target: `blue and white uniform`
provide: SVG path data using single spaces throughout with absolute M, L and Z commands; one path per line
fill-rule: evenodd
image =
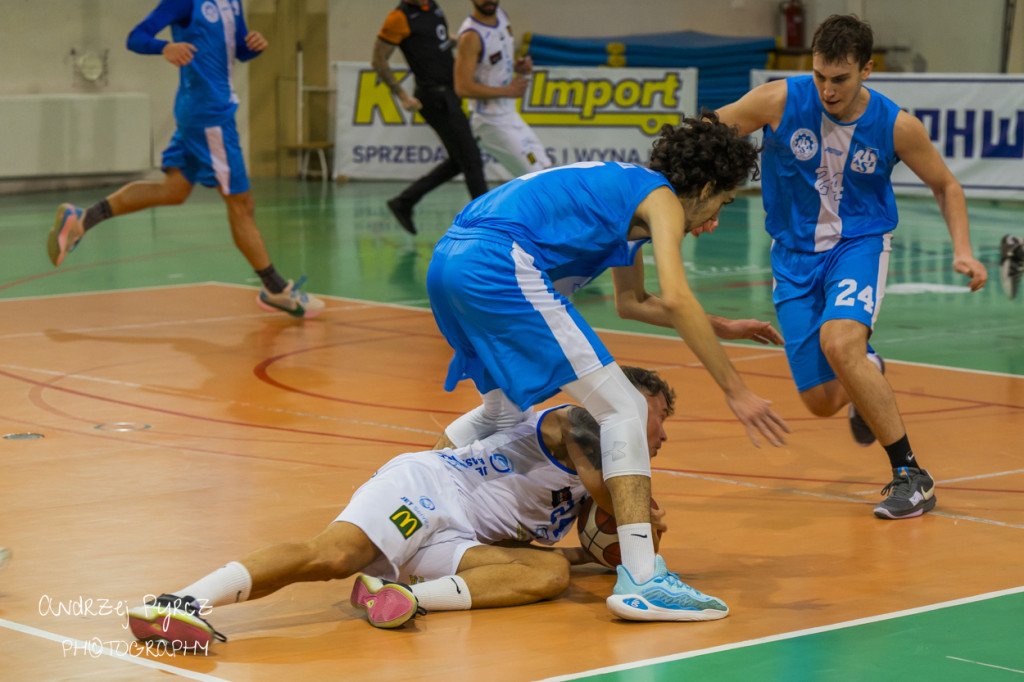
M 468 99 L 471 127 L 480 147 L 492 156 L 514 177 L 554 165 L 545 148 L 534 132 L 523 120 L 517 110 L 515 98 L 490 98 L 486 99 Z M 503 9 L 496 10 L 497 25 L 492 26 L 482 23 L 470 15 L 459 28 L 459 37 L 470 31 L 477 34 L 481 43 L 481 53 L 474 71 L 474 81 L 490 87 L 502 87 L 508 85 L 515 76 L 514 40 L 509 20 Z
M 610 267 L 632 265 L 644 240 L 629 241 L 627 234 L 633 216 L 641 202 L 658 187 L 671 187 L 665 177 L 644 167 L 621 163 L 585 162 L 525 175 L 498 187 L 468 204 L 435 248 L 427 275 L 427 288 L 436 322 L 455 352 L 444 387 L 450 391 L 463 379 L 472 379 L 482 394 L 498 388 L 523 410 L 552 396 L 563 386 L 613 362 L 611 355 L 566 297 Z
M 774 240 L 771 255 L 775 283 L 773 296 L 789 362 L 798 390 L 803 391 L 836 377 L 820 348 L 819 331 L 823 322 L 833 319 L 853 319 L 873 328 L 884 295 L 892 230 L 897 226 L 898 216 L 890 176 L 899 159 L 894 151 L 893 132 L 899 106 L 873 90 L 866 109 L 857 120 L 847 123 L 837 121 L 823 109 L 812 75 L 787 78 L 787 98 L 783 116 L 776 131 L 766 126 L 762 159 L 762 194 L 767 217 L 765 227 Z
M 155 36 L 169 24 L 174 42 L 190 43 L 196 47 L 191 63 L 180 68 L 179 86 L 175 101 L 175 117 L 178 127 L 162 158 L 162 168 L 178 168 L 189 182 L 219 188 L 226 194 L 236 194 L 248 190 L 249 184 L 235 122 L 235 114 L 239 101 L 232 84 L 232 71 L 235 60 L 246 61 L 258 55 L 245 45 L 246 28 L 240 0 L 161 0 L 160 4 L 128 36 L 127 45 L 130 50 L 143 54 L 161 54 L 167 42 Z
M 381 556 L 363 572 L 386 579 L 413 583 L 455 574 L 464 552 L 473 546 L 507 540 L 532 541 L 551 546 L 570 533 L 586 492 L 577 473 L 558 462 L 544 445 L 540 430 L 543 418 L 559 407 L 533 414 L 514 427 L 462 448 L 405 454 L 391 460 L 356 491 L 346 509 L 335 519 L 357 525 L 381 551 Z

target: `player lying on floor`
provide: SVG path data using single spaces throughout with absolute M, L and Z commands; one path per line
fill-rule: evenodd
M 495 545 L 506 540 L 554 544 L 571 532 L 583 498 L 589 493 L 603 509 L 611 510 L 611 498 L 601 478 L 598 423 L 581 407 L 566 405 L 530 414 L 523 422 L 466 447 L 405 454 L 392 459 L 355 492 L 349 504 L 326 530 L 309 540 L 272 545 L 226 565 L 193 584 L 129 610 L 129 624 L 134 635 L 141 640 L 164 640 L 181 649 L 205 648 L 212 639 L 225 640 L 204 618 L 215 607 L 263 597 L 291 583 L 340 579 L 364 572 L 355 582 L 350 602 L 366 612 L 371 625 L 388 628 L 400 626 L 419 612 L 521 605 L 557 597 L 569 586 L 569 565 L 592 560 L 582 549 Z M 648 404 L 647 439 L 651 458 L 667 438 L 662 423 L 673 412 L 674 392 L 655 372 L 624 366 L 630 381 L 646 396 Z M 665 620 L 706 620 L 724 617 L 729 612 L 724 602 L 688 588 L 677 604 L 649 605 Z M 679 583 L 678 575 L 667 572 L 659 556 L 660 582 Z M 661 511 L 651 511 L 655 530 L 665 530 Z

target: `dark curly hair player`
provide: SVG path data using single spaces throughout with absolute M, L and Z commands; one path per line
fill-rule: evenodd
M 675 329 L 713 376 L 728 404 L 756 445 L 762 437 L 780 446 L 788 429 L 766 402 L 747 388 L 715 337 L 781 343 L 782 339 L 767 321 L 731 320 L 706 314 L 687 283 L 680 249 L 683 236 L 709 234 L 717 228 L 720 209 L 734 199 L 739 184 L 756 168 L 756 148 L 710 116 L 685 120 L 681 126 L 665 130 L 653 150 L 651 167 L 615 162 L 589 161 L 528 173 L 470 201 L 435 248 L 426 279 L 434 319 L 454 351 L 444 386 L 451 391 L 462 379 L 471 379 L 481 394 L 482 406 L 451 423 L 444 432 L 448 442 L 459 447 L 522 421 L 525 410 L 563 391 L 586 409 L 599 425 L 601 470 L 611 497 L 623 562 L 608 608 L 618 617 L 635 620 L 707 620 L 725 617 L 729 609 L 721 600 L 697 592 L 677 580 L 656 552 L 651 529 L 649 439 L 659 437 L 645 432 L 649 407 L 568 297 L 604 271 L 611 269 L 616 310 L 621 317 Z M 646 291 L 641 247 L 652 245 L 660 294 Z
M 725 192 L 735 189 L 744 183 L 748 177 L 759 178 L 757 158 L 760 150 L 745 138 L 739 138 L 735 129 L 720 122 L 715 112 L 705 110 L 699 118 L 685 118 L 678 127 L 667 124 L 660 129 L 660 136 L 654 143 L 648 167 L 664 175 L 680 198 L 697 196 L 706 185 L 710 185 L 710 193 Z

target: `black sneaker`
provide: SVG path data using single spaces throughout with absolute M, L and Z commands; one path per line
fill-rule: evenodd
M 1024 240 L 1006 234 L 1002 239 L 1000 246 L 1000 277 L 1002 286 L 1007 296 L 1012 300 L 1016 297 L 1024 270 Z
M 138 639 L 144 641 L 161 641 L 169 643 L 175 650 L 195 651 L 207 648 L 211 641 L 227 641 L 226 637 L 217 631 L 200 615 L 202 607 L 193 597 L 170 594 L 163 594 L 142 606 L 128 609 L 128 622 L 133 635 Z
M 391 199 L 386 202 L 389 209 L 400 224 L 406 231 L 413 235 L 417 235 L 417 230 L 412 220 L 412 208 L 405 206 L 397 197 Z
M 848 418 L 852 436 L 857 443 L 862 446 L 870 446 L 876 441 L 876 437 L 869 427 L 852 402 L 850 402 L 848 410 Z M 875 355 L 880 363 L 880 371 L 885 375 L 885 364 L 883 358 L 876 353 Z
M 874 516 L 885 519 L 895 519 L 912 518 L 932 510 L 936 504 L 936 496 L 934 492 L 934 481 L 927 471 L 913 467 L 898 467 L 893 470 L 893 480 L 882 489 L 881 493 L 888 496 L 874 509 Z

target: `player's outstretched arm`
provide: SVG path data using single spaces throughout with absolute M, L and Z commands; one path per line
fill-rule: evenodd
M 707 315 L 717 337 L 724 340 L 752 340 L 765 345 L 784 345 L 784 340 L 780 333 L 768 322 L 755 319 L 730 319 L 711 314 Z
M 763 84 L 750 91 L 740 99 L 717 110 L 719 120 L 727 125 L 737 127 L 739 136 L 744 137 L 768 124 L 774 130 L 780 123 L 785 107 L 787 92 L 787 85 L 784 79 Z
M 962 187 L 948 168 L 929 138 L 924 126 L 916 117 L 902 111 L 897 116 L 894 128 L 894 148 L 899 157 L 932 191 L 937 201 L 951 237 L 953 246 L 953 266 L 956 271 L 970 277 L 970 291 L 976 291 L 983 287 L 987 280 L 987 270 L 973 255 L 969 234 L 969 227 L 965 196 Z
M 688 285 L 680 251 L 685 215 L 676 195 L 667 188 L 659 188 L 646 197 L 637 209 L 637 217 L 644 221 L 650 228 L 661 293 L 660 302 L 673 327 L 707 369 L 722 390 L 731 409 L 744 426 L 750 439 L 756 446 L 760 445 L 759 434 L 776 446 L 782 445 L 789 430 L 785 423 L 770 407 L 770 403 L 753 394 L 746 386 L 719 343 L 705 312 Z M 616 280 L 616 299 L 634 293 L 619 287 L 636 286 L 635 282 L 621 276 Z

